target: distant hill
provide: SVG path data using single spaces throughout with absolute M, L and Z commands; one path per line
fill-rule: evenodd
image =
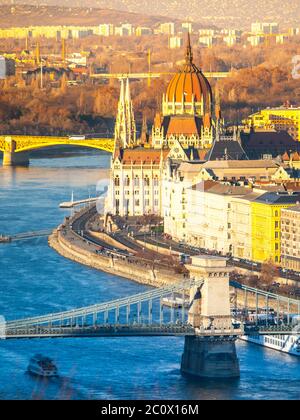
M 84 7 L 87 11 L 87 7 L 93 7 L 138 13 L 144 15 L 163 15 L 171 19 L 177 18 L 183 20 L 188 18 L 205 26 L 212 24 L 222 27 L 237 27 L 247 29 L 251 23 L 258 20 L 278 21 L 283 27 L 300 24 L 300 0 L 294 0 L 189 0 L 188 2 L 181 0 L 76 0 L 43 0 L 43 4 L 48 5 L 56 5 L 70 7 Z M 26 3 L 27 4 L 41 4 L 38 0 L 15 0 L 16 4 Z M 88 20 L 92 20 L 92 17 L 88 14 L 84 17 Z M 117 16 L 118 12 L 113 12 L 111 19 Z M 0 4 L 7 3 L 7 0 L 0 0 Z M 109 13 L 105 17 L 110 18 Z
M 46 6 L 18 5 L 2 5 L 0 0 L 0 25 L 2 28 L 9 27 L 37 25 L 82 25 L 93 26 L 102 23 L 106 23 L 119 24 L 124 22 L 128 22 L 137 25 L 152 26 L 164 21 L 164 17 L 146 15 L 146 14 L 126 12 L 108 9 L 75 7 Z M 65 4 L 69 0 L 63 0 Z

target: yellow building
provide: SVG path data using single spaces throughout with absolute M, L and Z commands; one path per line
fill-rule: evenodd
M 252 215 L 252 258 L 254 261 L 263 263 L 270 260 L 277 264 L 281 263 L 281 210 L 294 206 L 300 202 L 300 195 L 298 192 L 294 193 L 280 192 L 268 192 L 259 197 L 251 203 Z
M 300 107 L 280 107 L 276 108 L 270 108 L 264 109 L 259 112 L 250 115 L 245 124 L 251 127 L 258 129 L 274 129 L 277 131 L 287 131 L 296 141 L 300 141 Z

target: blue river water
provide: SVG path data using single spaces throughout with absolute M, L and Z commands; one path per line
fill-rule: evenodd
M 56 339 L 6 341 L 0 339 L 0 399 L 199 399 L 300 399 L 300 359 L 242 342 L 236 343 L 241 369 L 241 379 L 234 381 L 195 381 L 180 375 L 180 360 L 183 349 L 184 338 L 172 338 Z M 69 309 L 136 293 L 146 290 L 144 286 L 79 265 L 63 258 L 48 247 L 46 238 L 0 245 L 0 315 L 9 319 Z M 85 153 L 79 155 L 60 158 L 32 159 L 30 168 L 0 168 L 0 233 L 15 233 L 53 227 L 59 224 L 67 212 L 57 208 L 60 202 L 69 200 L 73 189 L 75 198 L 84 198 L 94 193 L 97 182 L 103 185 L 107 183 L 109 156 L 105 154 Z M 50 356 L 57 364 L 60 374 L 59 379 L 41 380 L 26 374 L 29 357 L 38 352 Z

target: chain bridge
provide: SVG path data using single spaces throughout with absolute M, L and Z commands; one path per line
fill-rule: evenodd
M 244 314 L 247 310 L 247 302 L 250 295 L 254 296 L 256 303 L 256 313 L 259 309 L 259 298 L 264 298 L 266 302 L 265 311 L 271 313 L 274 307 L 277 307 L 276 315 L 277 321 L 276 325 L 264 325 L 260 326 L 256 322 L 255 327 L 245 324 L 244 329 L 230 328 L 201 328 L 195 329 L 188 321 L 188 311 L 192 304 L 189 297 L 191 287 L 203 288 L 204 280 L 202 279 L 197 281 L 193 280 L 158 288 L 134 295 L 85 307 L 39 316 L 9 321 L 5 323 L 5 339 L 28 338 L 90 337 L 127 336 L 156 336 L 160 335 L 171 336 L 193 335 L 208 336 L 226 335 L 277 334 L 281 335 L 300 334 L 291 328 L 291 308 L 296 306 L 298 314 L 300 314 L 300 301 L 246 286 L 232 281 L 231 286 L 244 291 L 244 305 L 240 308 Z M 236 320 L 242 321 L 241 315 Z M 279 323 L 285 318 L 285 323 Z M 282 309 L 284 304 L 287 310 Z
M 185 336 L 185 342 L 181 365 L 182 372 L 202 377 L 238 377 L 240 370 L 234 341 L 240 336 L 251 335 L 292 335 L 299 336 L 299 330 L 293 323 L 293 315 L 300 314 L 300 301 L 229 281 L 229 274 L 233 269 L 226 264 L 226 259 L 219 257 L 197 256 L 192 258 L 192 264 L 187 265 L 190 275 L 190 279 L 130 296 L 75 309 L 38 316 L 7 321 L 0 325 L 0 337 L 8 340 L 17 339 L 89 337 L 172 336 Z M 263 305 L 265 322 L 261 323 L 258 314 Z M 249 313 L 253 317 L 251 321 Z

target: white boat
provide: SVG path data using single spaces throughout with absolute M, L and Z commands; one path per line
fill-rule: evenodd
M 242 340 L 259 345 L 275 350 L 290 354 L 291 355 L 300 357 L 300 335 L 252 335 L 248 336 L 244 336 L 240 337 Z
M 170 297 L 166 297 L 162 299 L 162 304 L 163 306 L 167 306 L 173 308 L 183 308 L 181 307 L 188 308 L 189 306 L 189 297 L 183 298 L 182 295 L 181 295 L 174 293 L 174 296 Z
M 44 377 L 54 377 L 58 376 L 58 372 L 57 368 L 52 359 L 51 359 L 40 354 L 37 354 L 31 358 L 28 367 L 28 372 L 31 374 Z

